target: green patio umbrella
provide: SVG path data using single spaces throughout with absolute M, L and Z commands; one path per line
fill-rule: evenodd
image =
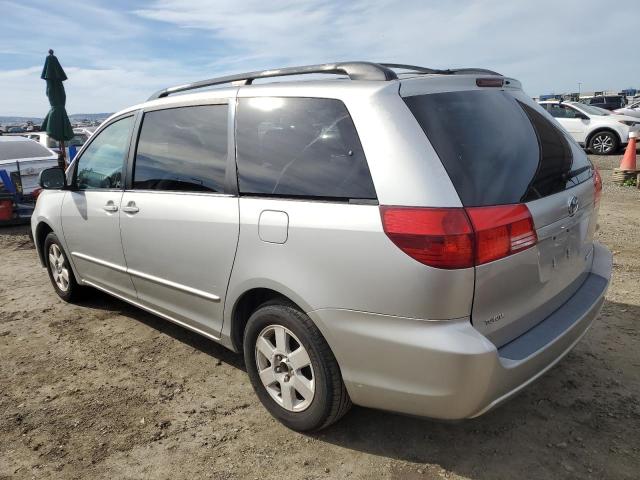
M 53 50 L 49 50 L 49 54 L 46 58 L 41 78 L 46 80 L 47 86 L 46 92 L 51 108 L 43 121 L 41 129 L 47 132 L 50 137 L 60 142 L 60 146 L 59 164 L 62 168 L 66 168 L 65 155 L 65 147 L 64 142 L 72 139 L 74 135 L 65 107 L 66 99 L 66 95 L 63 82 L 67 77 L 57 58 L 54 54 Z

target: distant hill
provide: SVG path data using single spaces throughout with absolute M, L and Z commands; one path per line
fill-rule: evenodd
M 34 117 L 6 116 L 0 116 L 0 125 L 20 125 L 29 121 L 33 122 L 35 124 L 40 124 L 44 118 Z M 79 113 L 77 114 L 70 114 L 69 117 L 72 123 L 84 120 L 95 121 L 100 121 L 109 117 L 112 113 Z

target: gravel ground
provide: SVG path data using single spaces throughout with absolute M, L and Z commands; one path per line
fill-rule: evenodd
M 0 478 L 114 478 L 313 479 L 317 478 L 392 479 L 472 478 L 477 479 L 524 478 L 640 478 L 640 253 L 640 190 L 610 185 L 611 168 L 617 165 L 621 157 L 593 157 L 602 172 L 605 183 L 598 236 L 614 253 L 614 279 L 601 315 L 579 345 L 555 368 L 512 401 L 478 419 L 457 423 L 441 423 L 355 407 L 340 423 L 318 434 L 304 435 L 287 430 L 268 415 L 254 395 L 244 369 L 242 357 L 196 335 L 97 292 L 81 305 L 67 305 L 56 297 L 28 239 L 26 227 L 0 228 L 0 367 Z

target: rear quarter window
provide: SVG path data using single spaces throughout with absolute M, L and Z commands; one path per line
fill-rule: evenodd
M 343 103 L 334 99 L 267 97 L 239 98 L 236 120 L 237 162 L 240 193 L 269 196 L 337 199 L 375 199 L 376 195 L 364 153 L 352 119 Z
M 585 154 L 572 146 L 572 141 L 540 112 L 518 101 L 510 94 L 504 91 L 474 90 L 412 96 L 404 99 L 438 154 L 464 206 L 485 206 L 526 202 L 559 192 L 590 177 L 592 171 L 576 170 L 590 165 Z

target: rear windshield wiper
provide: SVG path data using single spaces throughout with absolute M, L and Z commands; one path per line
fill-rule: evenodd
M 588 170 L 591 170 L 591 166 L 587 165 L 570 171 L 563 174 L 562 175 L 563 179 L 566 181 L 575 177 Z

